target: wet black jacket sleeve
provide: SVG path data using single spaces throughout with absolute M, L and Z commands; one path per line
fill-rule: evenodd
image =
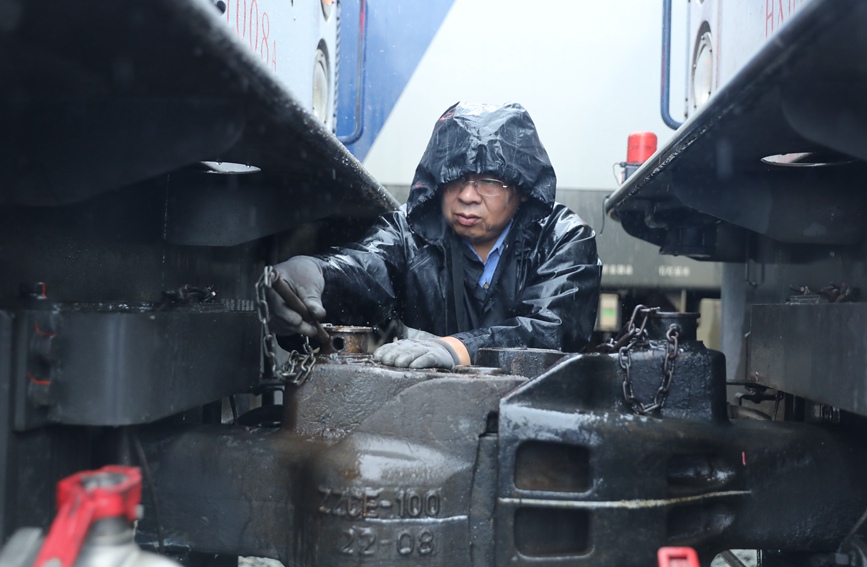
M 332 249 L 331 254 L 316 256 L 326 281 L 323 297 L 327 320 L 347 324 L 369 325 L 383 322 L 387 319 L 399 316 L 396 309 L 398 300 L 403 291 L 399 275 L 405 271 L 408 245 L 412 240 L 412 236 L 400 212 L 381 217 L 360 241 Z

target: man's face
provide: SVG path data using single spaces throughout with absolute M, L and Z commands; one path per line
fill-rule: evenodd
M 445 185 L 442 190 L 442 213 L 449 226 L 460 236 L 467 240 L 476 248 L 484 248 L 492 246 L 515 214 L 521 203 L 527 197 L 518 195 L 514 187 L 508 186 L 501 180 L 491 175 L 484 174 L 466 176 Z

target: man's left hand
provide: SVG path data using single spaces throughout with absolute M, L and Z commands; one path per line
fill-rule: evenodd
M 385 344 L 376 349 L 372 356 L 374 360 L 383 364 L 396 367 L 417 369 L 424 368 L 440 368 L 453 369 L 460 361 L 458 355 L 452 347 L 444 341 L 437 339 L 405 339 Z

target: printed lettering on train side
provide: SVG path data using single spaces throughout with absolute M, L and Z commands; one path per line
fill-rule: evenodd
M 671 265 L 663 265 L 658 267 L 658 273 L 660 277 L 669 278 L 688 278 L 691 272 L 689 266 Z
M 806 4 L 809 0 L 765 0 L 765 38 L 769 37 L 789 18 L 801 7 Z
M 602 276 L 634 276 L 634 267 L 630 264 L 603 264 L 602 271 Z
M 275 35 L 272 31 L 271 26 L 272 20 L 270 12 L 256 0 L 227 0 L 226 5 L 225 18 L 230 28 L 242 41 L 246 43 L 253 52 L 270 68 L 277 73 L 277 43 Z

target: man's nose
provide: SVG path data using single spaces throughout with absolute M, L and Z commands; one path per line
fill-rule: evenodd
M 458 199 L 463 202 L 470 203 L 475 203 L 481 201 L 481 197 L 475 188 L 475 185 L 473 181 L 467 181 L 462 187 L 458 195 Z

